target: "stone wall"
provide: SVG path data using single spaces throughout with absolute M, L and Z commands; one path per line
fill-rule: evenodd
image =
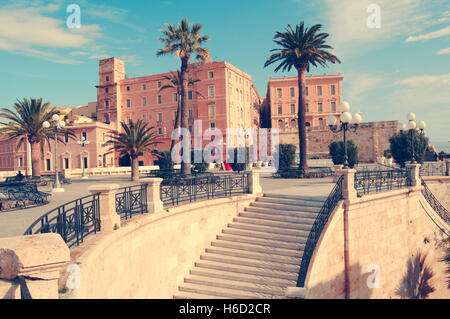
M 198 202 L 180 206 L 160 213 L 146 215 L 133 219 L 126 223 L 120 228 L 109 233 L 100 233 L 90 238 L 81 246 L 72 250 L 72 262 L 79 264 L 81 271 L 81 283 L 80 288 L 71 290 L 64 298 L 172 298 L 181 282 L 200 255 L 220 231 L 245 206 L 254 199 L 256 195 L 241 195 L 228 198 L 223 198 Z
M 436 290 L 430 297 L 435 298 L 450 298 L 450 292 L 447 288 L 446 264 L 441 261 L 446 248 L 444 241 L 450 234 L 450 228 L 431 208 L 422 195 L 419 188 L 410 188 L 368 195 L 344 202 L 347 216 L 348 262 L 348 289 L 350 298 L 399 298 L 396 291 L 407 268 L 407 260 L 421 250 L 428 254 L 427 261 L 431 264 L 434 274 L 432 284 Z M 305 285 L 308 289 L 308 298 L 343 298 L 345 290 L 344 231 L 344 210 L 339 206 L 331 216 L 317 246 L 310 265 Z M 376 283 L 373 278 L 379 278 L 379 287 L 370 283 Z
M 356 132 L 348 131 L 347 138 L 353 140 L 358 147 L 358 159 L 360 163 L 375 163 L 377 157 L 383 156 L 385 150 L 390 148 L 389 138 L 397 131 L 398 121 L 388 121 L 384 122 L 369 122 L 361 124 Z M 307 127 L 307 137 L 308 157 L 316 157 L 325 158 L 329 156 L 329 147 L 330 143 L 336 140 L 343 140 L 343 132 L 333 133 L 327 126 Z M 298 129 L 295 128 L 279 129 L 279 143 L 288 143 L 296 145 L 298 150 Z

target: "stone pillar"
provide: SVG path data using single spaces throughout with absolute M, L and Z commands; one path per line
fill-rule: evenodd
M 20 298 L 20 286 L 17 281 L 18 276 L 22 276 L 33 299 L 55 299 L 59 298 L 58 291 L 58 281 L 62 267 L 66 265 L 70 260 L 70 251 L 68 247 L 64 242 L 59 234 L 53 233 L 42 234 L 4 238 L 0 238 L 0 299 L 4 298 Z
M 141 180 L 141 184 L 146 184 L 147 186 L 147 202 L 148 212 L 151 213 L 159 213 L 163 211 L 163 202 L 161 201 L 160 186 L 160 185 L 163 180 L 162 178 L 148 178 L 142 181 Z
M 343 165 L 339 164 L 337 165 L 333 165 L 333 166 L 335 173 L 333 176 L 333 181 L 335 184 L 338 180 L 340 176 L 341 175 L 337 172 L 340 171 L 341 171 L 343 167 Z
M 410 186 L 416 187 L 421 185 L 420 174 L 419 175 L 420 171 L 419 170 L 421 165 L 417 163 L 408 163 L 404 166 L 406 166 L 407 174 L 408 181 L 410 182 Z
M 262 192 L 262 188 L 260 184 L 260 170 L 259 168 L 255 168 L 249 172 L 249 189 L 251 194 L 261 194 Z
M 450 176 L 450 159 L 446 159 L 446 176 Z
M 346 200 L 351 200 L 356 198 L 357 197 L 357 193 L 355 188 L 354 187 L 354 176 L 357 170 L 353 169 L 341 169 L 336 171 L 336 175 L 342 175 L 344 176 L 342 185 L 342 189 L 343 199 Z
M 308 290 L 304 287 L 287 287 L 285 293 L 285 297 L 288 299 L 307 299 Z
M 100 211 L 101 231 L 112 231 L 116 227 L 120 227 L 120 216 L 116 213 L 115 200 L 116 191 L 121 187 L 117 184 L 98 184 L 98 185 L 89 186 L 88 190 L 92 193 L 100 193 L 100 199 L 99 197 L 100 207 Z

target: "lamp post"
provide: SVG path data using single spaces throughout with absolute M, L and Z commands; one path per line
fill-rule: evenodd
M 411 144 L 411 163 L 416 163 L 415 160 L 414 137 L 414 130 L 419 130 L 422 134 L 424 131 L 425 126 L 426 128 L 426 124 L 424 121 L 420 121 L 417 123 L 414 121 L 416 117 L 417 116 L 413 113 L 411 112 L 407 114 L 408 125 L 407 123 L 407 125 L 403 123 L 399 125 L 400 131 L 404 131 L 405 133 L 407 129 L 409 132 Z
M 347 169 L 349 164 L 348 161 L 347 148 L 346 133 L 350 128 L 356 131 L 359 125 L 362 121 L 362 117 L 358 112 L 353 115 L 349 112 L 350 108 L 349 103 L 345 101 L 341 103 L 340 108 L 342 112 L 340 116 L 340 126 L 337 122 L 337 118 L 332 115 L 328 116 L 326 121 L 328 126 L 329 126 L 330 130 L 336 133 L 342 131 L 343 131 L 344 147 L 344 169 Z
M 82 179 L 86 179 L 88 178 L 85 173 L 84 156 L 83 158 L 84 150 L 85 145 L 89 145 L 90 144 L 89 140 L 87 140 L 83 135 L 81 139 L 77 141 L 77 144 L 81 145 L 82 149 L 81 156 L 82 176 Z
M 65 122 L 59 120 L 60 118 L 58 114 L 54 114 L 52 117 L 51 122 L 45 121 L 43 122 L 42 126 L 47 129 L 53 126 L 55 145 L 54 162 L 55 160 L 54 168 L 55 166 L 55 183 L 54 181 L 52 192 L 64 192 L 64 188 L 61 187 L 59 179 L 58 165 L 57 156 L 57 138 L 58 132 L 59 130 L 64 128 L 65 126 Z

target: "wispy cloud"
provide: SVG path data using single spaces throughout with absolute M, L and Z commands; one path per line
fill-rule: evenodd
M 416 36 L 411 36 L 406 39 L 405 42 L 425 41 L 432 39 L 434 39 L 450 35 L 450 26 L 443 28 L 442 29 Z
M 393 86 L 420 87 L 427 86 L 437 88 L 445 87 L 450 85 L 450 73 L 439 75 L 424 75 L 408 77 L 394 82 Z
M 446 48 L 445 48 L 437 51 L 438 56 L 439 55 L 450 54 L 450 47 Z

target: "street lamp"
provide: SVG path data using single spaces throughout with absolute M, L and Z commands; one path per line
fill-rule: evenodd
M 326 120 L 328 126 L 329 126 L 330 130 L 336 133 L 342 131 L 343 131 L 344 147 L 344 169 L 348 168 L 348 157 L 347 152 L 346 133 L 350 128 L 356 131 L 359 125 L 362 121 L 362 117 L 358 112 L 353 115 L 349 112 L 350 108 L 349 103 L 345 101 L 341 103 L 340 108 L 342 112 L 340 116 L 340 126 L 337 122 L 337 118 L 332 115 L 328 116 Z
M 89 139 L 88 141 L 83 135 L 81 139 L 77 141 L 77 144 L 81 145 L 82 149 L 81 156 L 82 176 L 82 179 L 86 179 L 88 178 L 85 173 L 84 156 L 83 158 L 84 150 L 85 145 L 89 145 L 90 143 Z
M 424 121 L 420 121 L 417 123 L 414 121 L 416 117 L 417 116 L 413 113 L 411 112 L 407 114 L 408 125 L 407 123 L 407 125 L 403 123 L 399 125 L 400 131 L 409 131 L 411 144 L 411 163 L 416 163 L 414 158 L 415 156 L 414 151 L 414 131 L 417 130 L 421 133 L 424 134 L 424 128 L 426 127 L 426 123 Z
M 52 192 L 64 192 L 64 188 L 61 187 L 59 179 L 58 165 L 57 156 L 57 138 L 58 130 L 63 129 L 65 126 L 65 122 L 59 120 L 60 118 L 58 114 L 54 114 L 52 117 L 51 122 L 45 121 L 42 123 L 43 128 L 47 129 L 53 126 L 55 145 L 55 152 L 54 157 L 55 165 L 54 163 L 55 169 L 55 183 L 54 181 Z

